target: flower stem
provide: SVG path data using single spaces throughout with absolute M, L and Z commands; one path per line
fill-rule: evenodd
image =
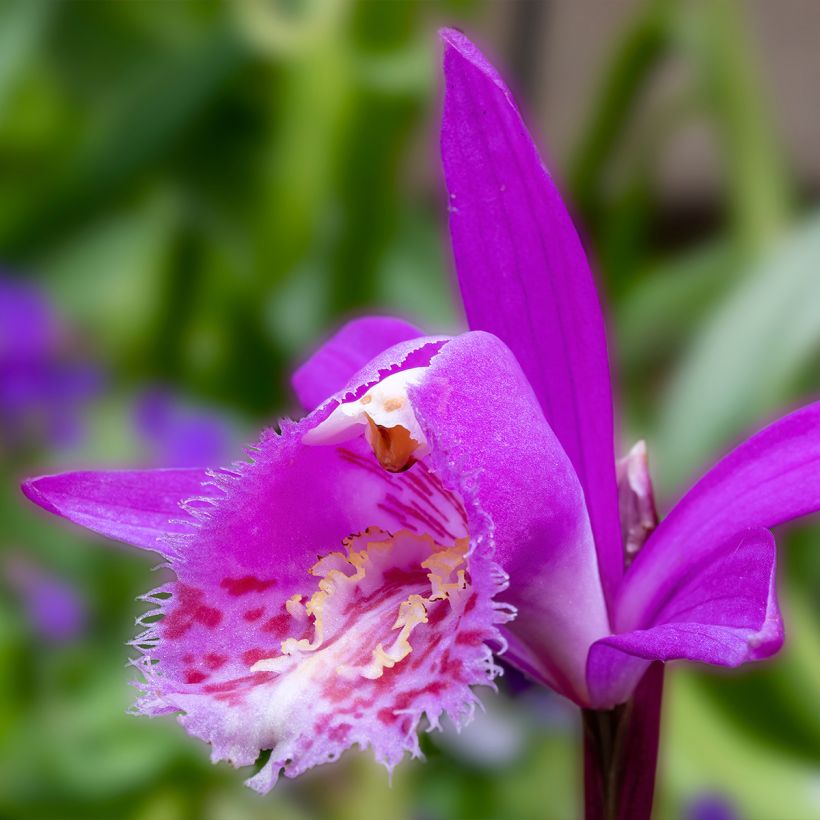
M 663 664 L 654 662 L 643 677 L 630 701 L 610 710 L 583 710 L 585 815 L 586 820 L 648 820 L 651 815 L 658 747 L 663 680 Z

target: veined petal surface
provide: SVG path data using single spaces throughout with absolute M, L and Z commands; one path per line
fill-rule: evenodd
M 769 656 L 779 649 L 783 640 L 782 621 L 777 603 L 775 583 L 776 547 L 772 534 L 764 528 L 754 528 L 737 536 L 725 545 L 713 545 L 711 552 L 701 553 L 697 564 L 691 564 L 689 571 L 668 594 L 650 626 L 601 639 L 591 648 L 588 663 L 588 679 L 591 698 L 596 708 L 609 708 L 628 699 L 652 661 L 683 659 L 730 667 Z
M 464 334 L 444 346 L 431 362 L 425 382 L 409 390 L 419 421 L 429 432 L 432 464 L 437 472 L 470 484 L 476 530 L 483 515 L 491 521 L 491 555 L 510 576 L 510 588 L 504 598 L 517 607 L 518 615 L 508 628 L 529 661 L 524 670 L 579 703 L 586 703 L 584 668 L 589 644 L 610 631 L 583 492 L 567 456 L 543 416 L 537 399 L 510 350 L 497 338 L 481 331 Z
M 479 50 L 462 33 L 449 29 L 441 32 L 445 43 L 444 70 L 446 84 L 441 144 L 456 268 L 470 328 L 494 333 L 510 347 L 532 386 L 549 423 L 574 466 L 583 487 L 597 549 L 603 586 L 609 600 L 613 599 L 624 570 L 618 514 L 613 436 L 613 408 L 604 324 L 593 278 L 577 233 L 558 192 L 543 164 L 506 85 Z
M 22 486 L 23 493 L 37 505 L 48 511 L 100 534 L 132 545 L 165 553 L 169 547 L 165 540 L 168 535 L 191 531 L 180 503 L 215 493 L 209 473 L 206 469 L 158 469 L 127 471 L 85 471 L 43 476 L 27 480 Z M 191 510 L 197 502 L 191 501 Z
M 814 403 L 781 418 L 742 444 L 724 458 L 695 485 L 672 510 L 651 536 L 628 571 L 619 598 L 615 625 L 618 632 L 642 629 L 656 622 L 658 612 L 680 584 L 706 556 L 721 547 L 728 552 L 735 548 L 737 534 L 750 527 L 771 527 L 820 509 L 820 403 Z

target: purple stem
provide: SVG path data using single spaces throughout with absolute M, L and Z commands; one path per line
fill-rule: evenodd
M 585 814 L 586 820 L 649 820 L 651 815 L 658 753 L 664 666 L 661 662 L 653 662 L 636 688 L 631 700 L 611 710 L 583 710 Z M 626 566 L 633 560 L 657 525 L 658 521 L 645 443 L 639 442 L 617 465 L 619 504 Z
M 649 820 L 652 808 L 657 760 L 664 667 L 662 663 L 656 662 L 651 665 L 639 684 L 631 700 L 611 710 L 583 710 L 585 816 L 586 820 Z

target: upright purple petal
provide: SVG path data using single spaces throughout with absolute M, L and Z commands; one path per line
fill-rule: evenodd
M 769 656 L 780 648 L 783 637 L 782 622 L 777 604 L 775 584 L 776 547 L 773 536 L 765 528 L 755 528 L 724 544 L 713 544 L 710 553 L 701 552 L 697 563 L 690 563 L 687 575 L 679 577 L 675 589 L 669 589 L 652 623 L 643 628 L 611 636 L 598 641 L 589 651 L 588 680 L 592 701 L 599 708 L 607 708 L 626 701 L 652 661 L 683 659 L 730 667 Z
M 511 348 L 533 387 L 547 419 L 580 477 L 590 514 L 603 584 L 608 600 L 612 599 L 623 573 L 623 556 L 619 527 L 613 440 L 613 410 L 604 325 L 594 283 L 581 243 L 555 185 L 545 169 L 510 94 L 497 72 L 465 35 L 450 29 L 444 31 L 446 92 L 441 137 L 442 158 L 449 197 L 450 227 L 457 271 L 470 328 L 493 332 Z
M 750 527 L 771 527 L 820 509 L 820 405 L 818 401 L 777 421 L 742 444 L 722 460 L 689 491 L 654 532 L 631 566 L 621 591 L 616 612 L 616 630 L 623 631 L 645 628 L 655 622 L 659 610 L 678 586 L 704 558 L 721 546 L 726 550 L 734 548 L 733 536 Z
M 292 382 L 296 394 L 305 409 L 312 410 L 330 396 L 341 390 L 351 377 L 355 373 L 377 355 L 396 344 L 423 336 L 423 332 L 406 321 L 392 317 L 371 316 L 354 319 L 345 325 L 293 373 Z
M 43 476 L 28 480 L 22 486 L 23 492 L 31 501 L 48 511 L 105 536 L 140 547 L 164 552 L 167 548 L 162 541 L 169 534 L 189 532 L 189 528 L 184 521 L 185 514 L 180 505 L 183 501 L 210 495 L 213 490 L 203 486 L 211 480 L 207 471 L 202 469 L 161 469 L 163 470 L 80 472 Z

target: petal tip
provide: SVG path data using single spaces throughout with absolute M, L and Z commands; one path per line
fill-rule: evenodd
M 464 33 L 457 28 L 444 26 L 438 29 L 438 34 L 440 38 L 445 44 L 450 45 L 459 50 L 464 43 L 469 43 L 470 42 Z
M 36 505 L 50 513 L 60 515 L 60 510 L 50 501 L 47 493 L 42 485 L 47 482 L 50 476 L 42 476 L 34 478 L 27 479 L 21 483 L 20 488 L 24 496 Z
M 513 102 L 511 95 L 502 77 L 480 49 L 468 36 L 458 29 L 445 27 L 440 29 L 438 33 L 445 46 L 445 63 L 444 70 L 446 76 L 452 76 L 454 67 L 450 55 L 459 57 L 468 64 L 470 68 L 477 71 L 499 88 L 509 101 Z

